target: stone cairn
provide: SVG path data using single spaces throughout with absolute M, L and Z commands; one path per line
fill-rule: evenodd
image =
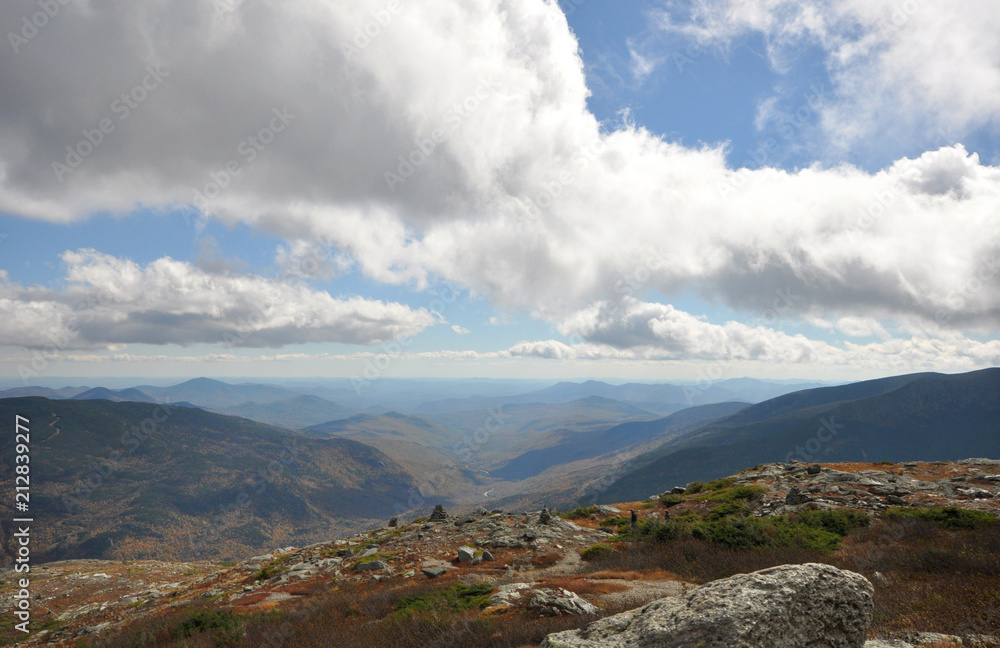
M 448 515 L 446 511 L 442 505 L 438 504 L 435 507 L 432 513 L 429 518 L 428 522 L 438 522 L 447 521 Z
M 551 515 L 547 507 L 543 507 L 539 516 L 539 524 L 549 524 L 552 519 Z

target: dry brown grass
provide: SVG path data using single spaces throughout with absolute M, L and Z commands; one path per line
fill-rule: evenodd
M 672 572 L 656 568 L 644 571 L 626 570 L 606 570 L 589 573 L 586 577 L 590 579 L 616 579 L 630 581 L 640 580 L 649 581 L 680 581 L 684 579 Z
M 587 597 L 593 595 L 601 595 L 624 591 L 631 589 L 627 586 L 619 583 L 603 582 L 596 580 L 585 579 L 581 577 L 561 577 L 557 578 L 548 578 L 541 581 L 536 587 L 544 587 L 556 589 L 561 588 L 574 592 L 582 596 Z
M 531 565 L 542 568 L 549 567 L 556 564 L 563 557 L 563 553 L 557 551 L 548 553 L 536 554 L 530 558 L 530 563 Z

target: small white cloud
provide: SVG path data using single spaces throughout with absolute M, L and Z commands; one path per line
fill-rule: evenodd
M 466 328 L 459 325 L 452 325 L 451 327 L 454 332 L 460 335 L 465 335 L 470 333 L 469 329 Z
M 848 316 L 838 319 L 835 326 L 838 331 L 850 337 L 870 337 L 874 336 L 884 339 L 891 337 L 882 325 L 875 318 Z
M 656 69 L 663 60 L 658 57 L 653 57 L 645 55 L 639 52 L 634 42 L 630 38 L 627 42 L 630 58 L 630 70 L 634 79 L 640 83 L 644 82 Z

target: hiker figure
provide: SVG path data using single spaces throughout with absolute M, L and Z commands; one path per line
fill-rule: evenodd
M 631 513 L 631 529 L 634 530 L 637 522 L 637 514 L 634 509 L 630 511 Z
M 664 520 L 666 521 L 670 519 L 670 514 L 669 510 L 665 510 L 664 513 Z

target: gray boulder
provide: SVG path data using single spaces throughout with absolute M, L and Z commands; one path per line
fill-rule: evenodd
M 785 504 L 792 506 L 804 504 L 813 501 L 810 497 L 803 495 L 797 487 L 792 487 L 787 495 L 786 494 Z
M 529 608 L 537 611 L 546 616 L 575 615 L 584 615 L 597 613 L 598 608 L 579 596 L 575 593 L 565 589 L 556 589 L 543 588 L 531 590 L 533 597 L 528 605 Z
M 466 562 L 470 562 L 474 559 L 475 555 L 475 549 L 471 547 L 465 546 L 460 546 L 457 553 L 459 562 L 465 563 Z
M 786 565 L 715 581 L 694 589 L 682 596 L 660 599 L 641 608 L 602 619 L 577 630 L 551 634 L 542 643 L 542 648 L 624 648 L 634 646 L 646 648 L 819 648 L 862 648 L 873 612 L 873 586 L 862 576 L 826 564 Z
M 372 571 L 383 570 L 388 568 L 388 564 L 379 560 L 358 563 L 355 568 L 357 572 Z

